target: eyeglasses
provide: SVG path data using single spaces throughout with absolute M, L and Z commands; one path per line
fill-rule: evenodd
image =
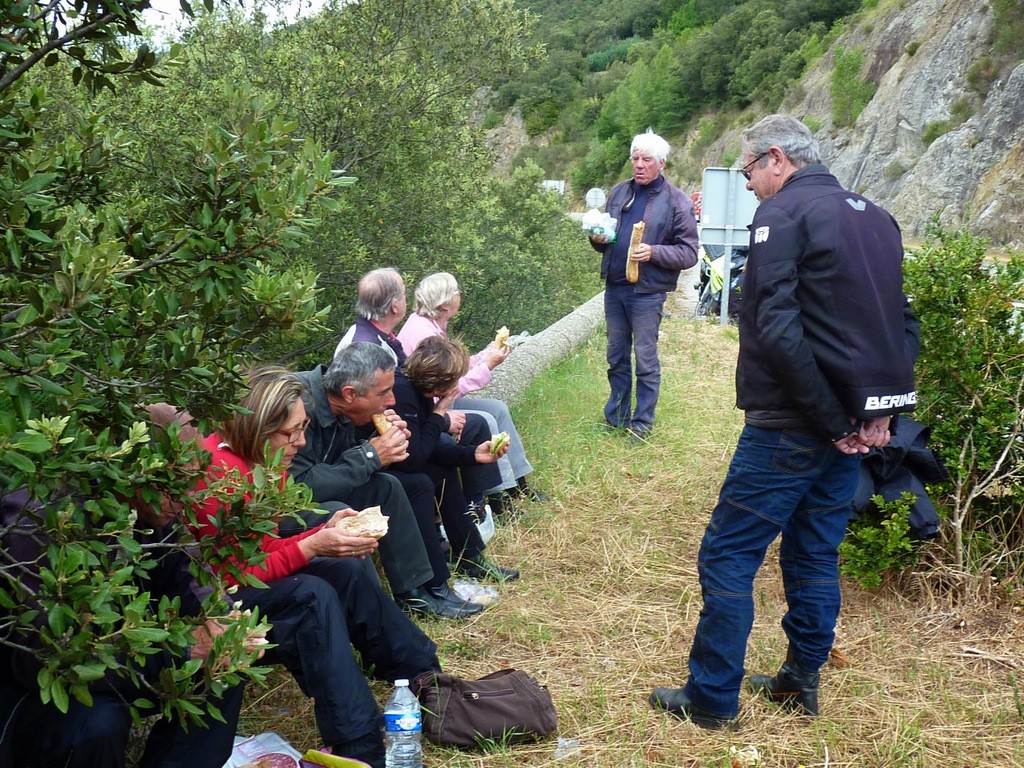
M 274 434 L 280 434 L 287 437 L 287 442 L 290 446 L 295 443 L 299 436 L 303 434 L 311 422 L 311 417 L 307 417 L 300 426 L 293 430 L 275 430 Z
M 740 169 L 739 169 L 742 176 L 748 181 L 750 180 L 752 167 L 762 158 L 770 153 L 767 151 L 760 154 L 747 164 Z

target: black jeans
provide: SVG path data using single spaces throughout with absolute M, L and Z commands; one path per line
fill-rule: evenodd
M 426 481 L 431 491 L 431 508 L 436 504 L 450 544 L 452 559 L 456 560 L 465 557 L 476 558 L 484 549 L 484 544 L 473 519 L 468 513 L 467 502 L 458 470 L 453 467 L 444 467 L 429 463 L 424 466 L 426 473 L 393 473 L 405 487 Z M 433 537 L 438 538 L 437 525 L 433 525 Z
M 412 679 L 426 670 L 440 671 L 434 643 L 412 622 L 382 590 L 369 559 L 352 558 L 316 558 L 294 575 L 269 582 L 266 588 L 241 587 L 235 596 L 247 608 L 258 607 L 273 625 L 267 639 L 278 646 L 269 650 L 261 663 L 280 663 L 290 670 L 305 694 L 315 699 L 314 712 L 323 742 L 332 745 L 370 735 L 381 739 L 382 715 L 366 680 L 364 669 L 371 669 L 375 678 L 391 681 L 400 678 Z M 353 647 L 358 651 L 362 661 L 357 660 Z
M 125 690 L 93 692 L 94 706 L 88 707 L 71 698 L 68 712 L 64 715 L 51 704 L 42 704 L 38 690 L 26 692 L 5 684 L 3 698 L 21 693 L 4 739 L 0 768 L 124 768 L 131 724 L 129 709 L 125 702 L 146 694 L 124 681 L 116 681 Z M 216 703 L 226 722 L 220 722 L 209 717 L 204 723 L 206 727 L 193 723 L 184 731 L 181 719 L 160 719 L 152 726 L 140 764 L 149 768 L 221 768 L 230 757 L 242 699 L 243 685 L 229 689 Z
M 396 478 L 386 473 L 377 472 L 363 485 L 349 489 L 343 499 L 321 502 L 320 508 L 335 511 L 348 507 L 358 510 L 379 505 L 383 515 L 389 518 L 389 531 L 380 541 L 378 550 L 382 566 L 394 594 L 405 593 L 432 582 L 436 577 L 433 566 L 434 558 L 421 535 L 423 508 L 432 521 L 432 507 L 428 508 L 429 500 L 418 501 L 414 510 L 412 494 L 408 495 Z M 302 522 L 286 516 L 280 523 L 279 532 L 282 537 L 294 535 L 307 527 L 318 525 L 329 519 L 329 515 L 323 516 L 310 512 L 301 512 Z M 431 490 L 421 488 L 420 494 L 429 494 Z

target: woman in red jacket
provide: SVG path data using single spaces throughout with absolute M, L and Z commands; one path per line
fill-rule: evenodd
M 440 671 L 434 643 L 404 614 L 382 589 L 368 555 L 377 547 L 375 538 L 351 534 L 335 526 L 337 519 L 356 513 L 343 509 L 321 525 L 288 539 L 264 534 L 259 545 L 267 557 L 258 565 L 234 562 L 240 573 L 258 578 L 265 586 L 239 586 L 235 597 L 246 608 L 257 608 L 273 624 L 267 639 L 276 646 L 267 652 L 264 663 L 281 663 L 290 670 L 305 693 L 315 699 L 314 711 L 321 736 L 334 753 L 363 760 L 375 768 L 385 768 L 381 713 L 367 683 L 363 669 L 371 669 L 379 679 L 414 678 L 423 671 Z M 304 433 L 308 420 L 302 398 L 304 390 L 299 379 L 283 368 L 267 367 L 254 370 L 248 378 L 249 392 L 240 404 L 244 410 L 204 442 L 212 457 L 207 477 L 220 479 L 235 471 L 240 478 L 251 478 L 253 467 L 279 451 L 285 468 L 305 442 Z M 219 536 L 228 506 L 211 495 L 198 512 L 197 538 Z M 225 564 L 213 564 L 227 583 L 238 583 Z

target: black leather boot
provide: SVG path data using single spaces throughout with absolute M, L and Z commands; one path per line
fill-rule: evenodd
M 432 587 L 428 587 L 428 591 L 437 599 L 439 603 L 453 606 L 460 614 L 459 618 L 475 615 L 483 611 L 484 607 L 482 605 L 462 599 L 450 586 L 447 582 L 443 582 L 438 586 Z
M 792 651 L 790 651 L 785 662 L 774 676 L 754 674 L 749 677 L 749 685 L 752 690 L 765 696 L 788 709 L 814 718 L 819 715 L 818 692 L 820 675 L 819 671 L 809 672 L 802 669 L 792 661 Z
M 443 596 L 435 593 L 439 588 L 431 588 L 424 586 L 405 593 L 395 594 L 394 599 L 399 606 L 408 613 L 415 613 L 430 617 L 453 619 L 464 619 L 477 614 L 481 611 L 482 607 L 472 603 L 459 604 L 448 600 Z
M 452 568 L 456 572 L 467 577 L 479 579 L 490 579 L 500 582 L 512 581 L 520 578 L 520 573 L 517 569 L 504 568 L 485 558 L 482 552 L 473 556 L 465 555 L 453 564 Z
M 738 726 L 738 719 L 722 716 L 699 707 L 691 702 L 682 689 L 662 687 L 654 690 L 649 698 L 649 703 L 653 708 L 663 710 L 682 720 L 687 720 L 700 727 L 707 730 L 736 730 Z
M 525 475 L 517 478 L 517 488 L 512 491 L 517 496 L 528 501 L 542 502 L 546 502 L 550 499 L 547 494 L 531 486 L 528 481 Z

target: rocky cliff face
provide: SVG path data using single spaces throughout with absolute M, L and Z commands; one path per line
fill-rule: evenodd
M 827 164 L 845 185 L 891 210 L 909 237 L 920 236 L 934 217 L 949 228 L 964 225 L 998 243 L 1024 248 L 1024 64 L 1004 65 L 995 80 L 967 76 L 989 52 L 994 20 L 989 6 L 969 0 L 901 0 L 864 17 L 843 34 L 834 47 L 804 79 L 794 96 L 781 109 L 821 125 L 816 134 Z M 832 126 L 830 85 L 834 50 L 840 46 L 847 50 L 861 48 L 865 62 L 861 75 L 877 85 L 875 95 L 850 128 Z M 722 155 L 738 149 L 738 129 L 722 136 L 702 157 L 709 164 L 720 165 Z M 948 129 L 928 145 L 924 139 L 940 124 Z M 692 163 L 692 158 L 679 157 L 681 162 Z

